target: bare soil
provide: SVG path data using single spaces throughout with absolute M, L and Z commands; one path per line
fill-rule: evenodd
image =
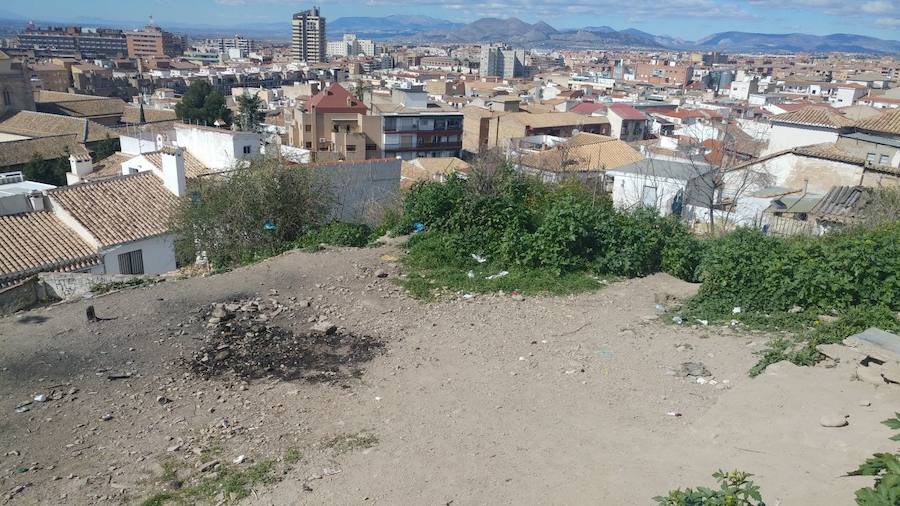
M 211 277 L 176 280 L 0 318 L 0 500 L 12 504 L 136 504 L 178 481 L 189 484 L 213 458 L 239 469 L 272 459 L 280 465 L 276 483 L 257 484 L 244 504 L 590 504 L 617 505 L 652 504 L 652 497 L 677 487 L 713 484 L 710 474 L 720 467 L 754 472 L 769 505 L 852 505 L 854 490 L 871 482 L 869 478 L 843 476 L 873 452 L 892 450 L 891 431 L 879 423 L 900 408 L 900 387 L 854 381 L 852 365 L 839 363 L 806 369 L 779 363 L 757 379 L 746 375 L 770 334 L 699 325 L 673 326 L 655 313 L 655 296 L 689 297 L 697 288 L 664 275 L 614 283 L 601 291 L 565 297 L 513 299 L 505 295 L 458 297 L 427 304 L 411 299 L 394 283 L 401 269 L 387 259 L 397 251 L 386 247 L 289 253 L 259 264 Z M 216 303 L 257 306 L 209 323 Z M 849 415 L 848 427 L 822 428 L 820 417 L 836 413 Z M 331 321 L 337 328 L 333 334 L 311 333 L 314 324 Z M 89 303 L 103 320 L 89 324 L 84 313 Z M 709 374 L 700 380 L 689 372 L 703 369 L 685 363 L 703 364 Z

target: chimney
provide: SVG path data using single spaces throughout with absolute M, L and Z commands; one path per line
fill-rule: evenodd
M 162 162 L 163 181 L 166 188 L 179 198 L 186 194 L 186 180 L 183 153 L 183 148 L 179 147 L 177 148 L 167 148 L 163 149 L 161 158 Z
M 69 156 L 70 166 L 70 171 L 71 173 L 80 177 L 84 176 L 93 172 L 93 164 L 90 155 L 86 154 L 77 155 L 73 154 Z
M 28 194 L 28 200 L 31 207 L 33 211 L 41 211 L 45 210 L 44 197 L 42 193 L 35 191 Z

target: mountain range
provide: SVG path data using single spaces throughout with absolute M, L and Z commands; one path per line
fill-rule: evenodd
M 517 18 L 483 18 L 466 24 L 420 15 L 391 15 L 382 17 L 343 17 L 328 21 L 326 26 L 329 39 L 338 39 L 345 33 L 354 33 L 361 38 L 417 43 L 478 43 L 501 42 L 524 48 L 570 48 L 574 49 L 630 47 L 656 49 L 687 49 L 713 51 L 785 53 L 790 52 L 836 52 L 894 54 L 900 53 L 900 41 L 850 34 L 814 35 L 798 33 L 774 34 L 731 31 L 712 34 L 694 41 L 653 34 L 632 28 L 617 30 L 609 26 L 587 26 L 577 29 L 557 29 L 543 21 L 528 23 Z M 273 22 L 253 22 L 224 27 L 187 22 L 173 23 L 161 23 L 164 27 L 197 38 L 240 35 L 265 40 L 287 40 L 290 36 L 290 20 Z M 145 22 L 113 22 L 94 18 L 71 19 L 65 23 L 89 26 L 131 27 L 142 26 Z M 0 33 L 13 33 L 25 25 L 25 19 L 0 10 L 0 29 Z M 40 25 L 61 23 L 34 20 Z

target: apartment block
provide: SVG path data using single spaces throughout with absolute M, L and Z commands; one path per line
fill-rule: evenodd
M 128 52 L 126 37 L 122 30 L 71 26 L 67 27 L 51 27 L 41 28 L 30 25 L 23 31 L 17 35 L 19 48 L 48 50 L 52 53 L 65 54 L 80 53 L 85 56 L 125 56 Z
M 480 74 L 483 78 L 487 76 L 500 77 L 506 79 L 524 77 L 525 73 L 525 53 L 523 49 L 513 49 L 507 46 L 486 45 L 481 48 Z
M 326 58 L 326 19 L 320 15 L 320 11 L 318 7 L 294 14 L 292 20 L 292 38 L 291 55 L 293 61 L 311 64 L 322 63 Z
M 182 55 L 184 52 L 186 42 L 184 37 L 165 31 L 158 27 L 150 25 L 142 29 L 126 32 L 127 50 L 129 58 L 170 57 Z

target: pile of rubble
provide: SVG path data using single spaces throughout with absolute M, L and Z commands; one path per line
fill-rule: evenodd
M 297 307 L 308 307 L 310 302 L 293 300 L 286 307 L 273 298 L 265 302 L 258 298 L 214 304 L 208 314 L 207 335 L 203 344 L 190 360 L 188 366 L 197 375 L 206 378 L 228 375 L 247 380 L 271 377 L 287 380 L 304 380 L 312 382 L 334 382 L 362 375 L 362 365 L 380 353 L 384 345 L 379 339 L 339 331 L 336 326 L 326 321 L 311 319 L 312 327 L 305 334 L 299 335 L 272 323 L 274 319 L 285 313 L 291 319 Z
M 817 350 L 837 364 L 848 364 L 855 367 L 855 376 L 862 381 L 878 385 L 891 384 L 896 385 L 900 384 L 900 336 L 885 331 L 877 328 L 869 328 L 863 332 L 847 337 L 842 344 L 826 344 L 817 346 Z

